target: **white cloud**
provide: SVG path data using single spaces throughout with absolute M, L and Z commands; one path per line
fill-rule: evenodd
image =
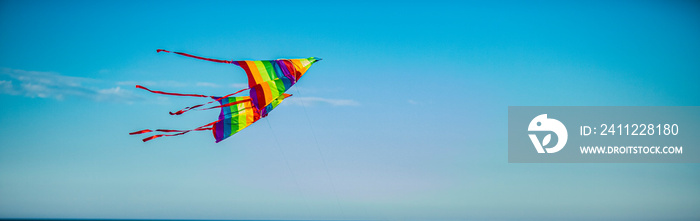
M 246 83 L 236 83 L 229 85 L 234 88 L 248 88 L 248 84 Z
M 298 105 L 303 105 L 310 106 L 321 103 L 328 104 L 335 106 L 358 106 L 361 104 L 357 101 L 346 99 L 335 99 L 316 97 L 298 97 L 294 96 L 284 100 L 283 104 L 285 103 L 289 104 Z
M 116 82 L 116 85 L 123 86 L 130 86 L 134 87 L 136 85 L 149 86 L 153 86 L 158 84 L 152 81 L 119 81 L 121 82 Z
M 133 87 L 136 85 L 140 85 L 148 87 L 155 87 L 153 86 L 162 87 L 185 87 L 190 86 L 190 84 L 176 81 L 121 81 L 116 83 L 116 85 Z
M 193 83 L 186 83 L 174 81 L 126 81 L 116 82 L 116 87 L 111 87 L 105 86 L 99 87 L 93 85 L 99 85 L 99 80 L 87 78 L 68 76 L 53 72 L 28 71 L 15 69 L 3 68 L 0 71 L 0 94 L 16 95 L 30 97 L 47 98 L 61 100 L 71 97 L 79 97 L 91 99 L 97 101 L 106 101 L 131 103 L 138 100 L 142 100 L 141 96 L 134 92 L 133 86 L 136 85 L 164 87 L 184 87 L 193 86 Z M 283 104 L 294 105 L 303 105 L 310 106 L 322 104 L 322 105 L 343 106 L 360 106 L 359 102 L 348 99 L 337 99 L 317 97 L 301 97 L 295 96 L 284 101 Z M 196 82 L 194 86 L 215 88 L 222 87 L 247 88 L 247 84 L 242 83 L 238 83 L 223 85 L 207 82 Z M 168 103 L 167 98 L 162 98 L 161 102 Z
M 41 84 L 27 83 L 22 83 L 21 86 L 21 90 L 24 92 L 25 96 L 34 97 L 46 98 L 50 96 L 51 94 L 51 90 L 49 90 L 46 86 Z M 63 98 L 61 94 L 53 94 L 55 95 L 57 99 L 61 99 Z
M 1 81 L 0 82 L 0 93 L 4 94 L 17 95 L 19 94 L 19 92 L 15 90 L 13 85 L 11 81 L 7 81 L 3 80 Z
M 141 98 L 132 92 L 128 90 L 124 90 L 119 87 L 113 87 L 115 88 L 102 89 L 98 90 L 95 99 L 99 101 L 121 101 L 129 103 L 131 103 L 135 100 L 137 100 Z
M 50 98 L 62 100 L 69 96 L 88 98 L 99 101 L 131 102 L 141 98 L 130 91 L 123 90 L 119 87 L 106 89 L 83 85 L 85 84 L 93 84 L 99 82 L 98 80 L 86 78 L 67 76 L 52 72 L 29 71 L 6 68 L 0 70 L 0 77 L 4 76 L 10 80 L 0 80 L 0 93 L 14 95 L 20 95 L 28 97 Z
M 208 87 L 217 88 L 221 87 L 221 86 L 215 83 L 205 82 L 198 82 L 197 81 L 196 86 L 203 87 Z
M 116 85 L 123 86 L 127 86 L 132 87 L 136 85 L 140 85 L 148 87 L 158 87 L 165 88 L 172 87 L 176 88 L 181 87 L 189 87 L 193 86 L 200 87 L 221 88 L 223 87 L 242 88 L 248 88 L 247 84 L 239 83 L 224 85 L 208 82 L 198 82 L 193 84 L 185 82 L 171 81 L 165 80 L 167 81 L 121 81 L 116 83 Z

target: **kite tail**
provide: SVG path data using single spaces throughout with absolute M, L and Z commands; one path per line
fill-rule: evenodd
M 130 133 L 128 134 L 131 135 L 142 134 L 146 133 L 155 132 L 163 132 L 163 134 L 159 134 L 148 137 L 143 139 L 143 142 L 146 142 L 156 138 L 170 136 L 177 136 L 181 135 L 186 134 L 192 131 L 200 131 L 213 130 L 213 125 L 220 121 L 221 120 L 218 120 L 194 129 L 188 130 L 182 130 L 162 129 L 158 129 L 154 131 L 149 129 L 142 130 Z
M 169 112 L 170 115 L 180 115 L 186 112 L 215 102 L 219 102 L 221 100 L 240 93 L 250 89 L 251 88 L 246 88 L 230 94 L 218 98 L 211 96 L 210 97 L 215 100 L 213 101 L 202 104 L 191 106 L 192 107 L 187 107 L 178 111 L 174 112 Z M 207 110 L 216 108 L 221 107 L 225 107 L 223 106 L 215 106 L 217 107 L 213 107 L 200 109 L 197 110 Z
M 230 106 L 241 103 L 243 102 L 228 103 L 230 104 L 216 106 L 212 107 L 196 109 L 215 102 L 219 102 L 221 100 L 240 93 L 250 89 L 251 88 L 242 89 L 233 93 L 226 95 L 222 97 L 217 97 L 205 95 L 195 94 L 185 94 L 157 91 L 151 90 L 145 87 L 140 85 L 136 85 L 136 88 L 143 89 L 152 93 L 162 94 L 165 95 L 179 96 L 202 97 L 209 97 L 215 100 L 213 101 L 188 107 L 182 109 L 175 112 L 169 112 L 170 115 L 180 115 L 191 110 L 206 110 Z M 248 99 L 244 101 L 249 101 Z
M 225 104 L 223 105 L 221 105 L 210 107 L 199 109 L 195 109 L 198 110 L 207 110 L 220 108 L 227 107 L 251 101 L 250 99 L 246 99 L 248 100 L 243 100 Z M 172 112 L 169 113 L 172 115 L 178 115 L 182 114 L 181 111 L 185 112 L 193 109 L 191 109 L 183 111 L 184 109 L 174 113 Z M 196 105 L 192 107 L 204 106 L 202 105 Z M 212 103 L 211 101 L 210 103 Z
M 157 49 L 157 53 L 161 52 L 174 53 L 180 55 L 197 59 L 215 62 L 220 63 L 225 63 L 229 64 L 233 63 L 233 61 L 223 60 L 218 59 L 206 58 L 198 56 L 192 55 L 186 53 L 178 52 L 173 52 L 162 49 Z
M 196 94 L 188 94 L 172 93 L 168 92 L 158 91 L 151 90 L 147 88 L 140 85 L 136 85 L 136 88 L 143 89 L 152 93 L 162 94 L 166 95 L 181 96 L 201 97 L 211 97 L 211 96 Z

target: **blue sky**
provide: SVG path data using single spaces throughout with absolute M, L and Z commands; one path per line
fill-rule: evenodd
M 0 1 L 0 186 L 0 217 L 195 219 L 268 219 L 517 220 L 606 219 L 621 220 L 699 220 L 700 188 L 698 164 L 507 164 L 507 107 L 520 105 L 633 106 L 700 106 L 700 56 L 700 4 L 692 1 L 551 1 L 445 2 L 415 3 L 378 1 L 338 3 L 315 2 L 123 1 Z M 241 68 L 154 52 L 159 48 L 223 59 L 264 59 L 322 57 L 290 91 L 293 95 L 266 118 L 217 145 L 208 131 L 146 142 L 127 133 L 146 128 L 188 129 L 216 120 L 217 111 L 190 112 L 178 117 L 166 113 L 205 101 L 200 99 L 160 96 L 133 88 L 138 83 L 162 91 L 223 95 L 239 89 L 247 81 Z

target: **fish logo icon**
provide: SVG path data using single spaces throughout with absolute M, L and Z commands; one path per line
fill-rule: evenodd
M 552 132 L 556 135 L 558 139 L 557 144 L 552 147 L 548 148 L 543 148 L 543 146 L 547 146 L 551 140 L 551 134 L 546 135 L 543 139 L 541 143 L 535 134 L 529 134 L 529 136 L 538 153 L 555 153 L 559 151 L 563 148 L 566 143 L 568 139 L 568 133 L 566 129 L 565 125 L 558 120 L 550 118 L 547 118 L 547 114 L 542 114 L 535 117 L 530 123 L 528 127 L 528 131 L 532 132 L 537 131 L 547 131 Z

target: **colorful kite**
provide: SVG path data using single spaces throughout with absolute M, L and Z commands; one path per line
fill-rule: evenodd
M 234 93 L 221 97 L 193 94 L 183 94 L 158 91 L 151 90 L 140 85 L 135 86 L 153 93 L 178 96 L 207 97 L 214 99 L 214 101 L 185 108 L 175 112 L 170 112 L 171 115 L 179 115 L 191 110 L 221 109 L 218 120 L 191 130 L 173 130 L 165 129 L 151 130 L 147 129 L 130 133 L 131 135 L 155 132 L 161 132 L 161 134 L 153 135 L 142 140 L 145 142 L 160 137 L 182 135 L 192 131 L 212 131 L 217 143 L 231 136 L 259 120 L 267 116 L 270 111 L 291 95 L 284 93 L 290 88 L 301 78 L 311 65 L 322 59 L 313 57 L 302 59 L 287 59 L 252 61 L 232 61 L 206 58 L 179 52 L 172 52 L 158 48 L 157 52 L 173 53 L 202 60 L 236 65 L 244 69 L 248 78 L 248 88 L 240 90 Z M 232 96 L 248 90 L 250 96 Z M 214 102 L 218 102 L 218 106 L 208 107 L 203 107 Z

